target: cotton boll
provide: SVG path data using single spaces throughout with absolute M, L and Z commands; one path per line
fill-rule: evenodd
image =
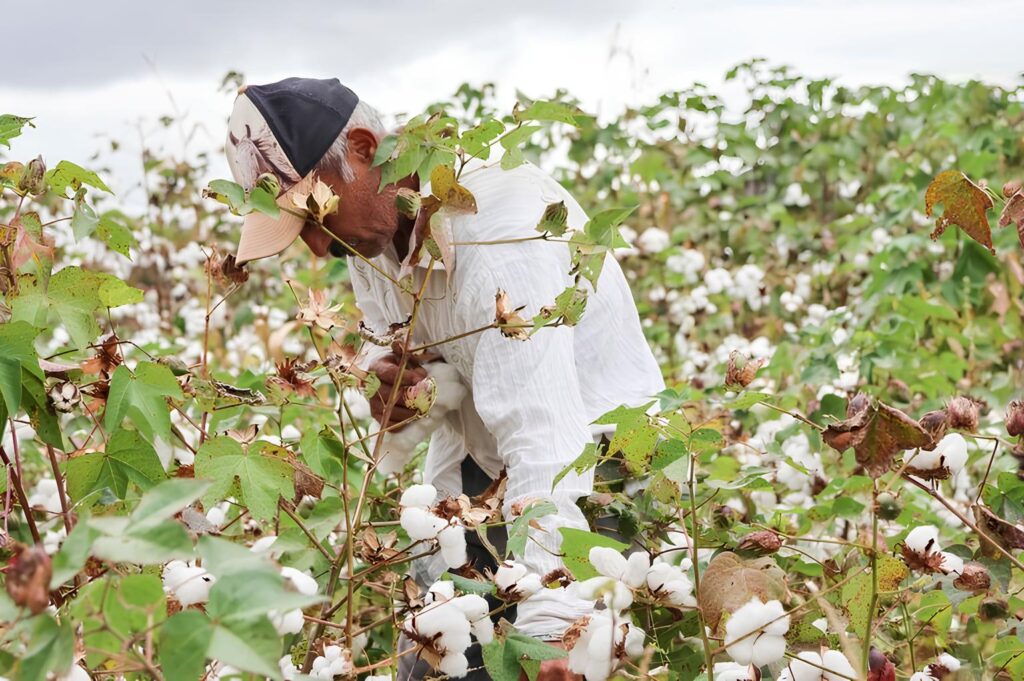
M 448 525 L 447 521 L 420 507 L 415 506 L 402 509 L 400 516 L 400 524 L 412 541 L 418 541 L 434 539 Z
M 934 526 L 927 525 L 923 526 L 919 526 L 910 531 L 904 541 L 905 546 L 909 549 L 918 553 L 925 554 L 931 551 L 938 550 L 938 529 Z
M 444 362 L 433 362 L 425 365 L 428 375 L 434 379 L 437 391 L 434 403 L 430 411 L 439 410 L 446 412 L 453 410 L 459 407 L 468 393 L 460 378 L 458 371 L 454 366 Z
M 437 490 L 433 485 L 427 484 L 417 484 L 409 487 L 404 491 L 399 502 L 402 507 L 417 507 L 428 508 L 435 502 L 437 495 Z
M 316 595 L 319 587 L 315 579 L 306 573 L 290 567 L 282 567 L 280 573 L 295 591 L 304 595 Z
M 637 552 L 630 555 L 627 559 L 627 564 L 622 576 L 622 581 L 630 588 L 639 588 L 645 583 L 646 577 L 651 565 L 649 555 L 644 552 Z
M 961 471 L 966 463 L 968 458 L 968 450 L 967 443 L 963 436 L 958 433 L 949 433 L 936 446 L 932 453 L 941 461 L 940 465 L 949 469 L 952 475 L 955 475 Z
M 525 565 L 512 561 L 507 561 L 498 566 L 493 576 L 493 580 L 498 589 L 504 590 L 508 590 L 515 586 L 518 581 L 527 575 L 528 570 Z
M 30 507 L 35 508 L 40 508 L 50 514 L 58 514 L 62 512 L 57 482 L 51 478 L 42 478 L 35 486 L 32 493 L 27 500 Z
M 716 663 L 714 666 L 714 678 L 717 681 L 754 681 L 756 677 L 755 674 L 748 665 L 742 665 L 730 662 L 728 663 Z
M 654 227 L 650 227 L 640 234 L 635 243 L 643 252 L 651 254 L 660 252 L 669 247 L 671 243 L 671 238 L 669 234 L 660 228 Z
M 198 603 L 205 603 L 208 599 L 210 590 L 215 582 L 215 578 L 202 567 L 197 567 L 179 560 L 169 562 L 165 567 L 162 574 L 164 591 L 173 596 L 185 607 Z
M 257 554 L 265 554 L 270 552 L 273 545 L 277 539 L 277 535 L 266 535 L 255 541 L 250 548 L 250 551 Z
M 453 599 L 455 596 L 455 590 L 454 583 L 450 581 L 438 581 L 429 587 L 427 595 L 428 603 L 437 603 Z
M 733 612 L 726 623 L 725 645 L 728 653 L 733 660 L 741 664 L 750 664 L 761 666 L 775 662 L 784 656 L 786 646 L 785 635 L 789 628 L 790 619 L 779 600 L 773 600 L 763 603 L 754 597 L 745 605 Z
M 442 557 L 449 568 L 458 568 L 465 564 L 468 559 L 464 527 L 458 523 L 445 528 L 438 533 L 437 537 Z
M 452 678 L 462 678 L 468 674 L 468 660 L 464 653 L 447 653 L 441 658 L 438 669 L 443 673 Z
M 693 585 L 685 571 L 678 567 L 667 563 L 657 563 L 651 566 L 646 579 L 648 588 L 659 596 L 667 599 L 670 604 L 695 608 L 696 602 L 693 592 Z
M 227 519 L 228 503 L 215 505 L 207 511 L 206 516 L 207 521 L 215 528 L 219 529 L 223 526 Z
M 57 678 L 57 681 L 91 681 L 92 678 L 86 669 L 81 666 L 76 664 L 71 667 L 68 671 Z
M 304 619 L 302 609 L 294 609 L 281 613 L 274 611 L 269 611 L 268 616 L 279 636 L 284 635 L 299 633 L 302 629 L 304 625 Z
M 603 576 L 599 576 L 576 583 L 576 592 L 579 597 L 585 600 L 602 600 L 608 608 L 614 611 L 620 611 L 630 606 L 633 601 L 633 594 L 627 585 L 618 580 Z
M 294 681 L 298 674 L 298 670 L 294 663 L 289 655 L 286 655 L 279 659 L 279 668 L 285 681 Z
M 588 556 L 589 560 L 598 573 L 606 577 L 618 580 L 621 580 L 627 569 L 627 560 L 620 552 L 612 548 L 596 546 L 590 549 Z
M 938 656 L 935 664 L 939 665 L 949 672 L 952 673 L 960 670 L 962 664 L 958 659 L 947 653 L 943 653 Z
M 947 552 L 941 552 L 942 560 L 941 568 L 945 574 L 950 574 L 959 575 L 963 572 L 964 566 L 964 562 L 962 558 L 954 554 Z
M 821 654 L 811 651 L 802 652 L 789 662 L 779 678 L 779 681 L 844 681 L 848 678 L 856 678 L 856 674 L 848 659 L 839 651 L 828 650 Z

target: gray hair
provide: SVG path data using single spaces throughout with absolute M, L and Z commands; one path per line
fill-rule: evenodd
M 360 100 L 354 109 L 347 123 L 337 138 L 315 167 L 315 171 L 333 171 L 338 173 L 345 182 L 351 182 L 355 177 L 354 173 L 348 163 L 347 154 L 347 139 L 350 131 L 356 128 L 365 128 L 382 138 L 388 134 L 388 130 L 384 124 L 378 111 L 364 101 Z

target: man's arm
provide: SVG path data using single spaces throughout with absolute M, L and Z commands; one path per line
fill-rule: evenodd
M 531 530 L 525 555 L 516 557 L 541 576 L 564 564 L 558 556 L 562 527 L 590 529 L 574 501 L 592 491 L 592 473 L 568 473 L 552 491 L 554 478 L 580 454 L 591 439 L 579 390 L 572 327 L 544 328 L 526 341 L 507 339 L 497 328 L 480 333 L 474 357 L 472 382 L 475 408 L 496 441 L 508 475 L 504 511 L 508 519 L 514 507 L 528 500 L 547 499 L 555 503 L 558 511 L 539 520 L 542 530 Z M 460 291 L 460 321 L 469 328 L 481 326 L 494 317 L 494 294 L 499 287 L 507 292 L 513 306 L 526 305 L 521 314 L 528 320 L 543 305 L 551 304 L 568 282 L 564 245 L 535 242 L 485 248 L 478 258 L 484 267 L 475 262 Z M 558 638 L 572 621 L 592 611 L 594 603 L 570 597 L 563 590 L 543 590 L 518 606 L 517 628 L 525 634 L 547 639 Z

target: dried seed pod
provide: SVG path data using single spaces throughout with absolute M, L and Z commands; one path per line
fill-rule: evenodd
M 920 425 L 927 431 L 932 438 L 932 442 L 930 446 L 926 446 L 921 448 L 931 451 L 945 435 L 949 425 L 949 416 L 946 410 L 936 410 L 925 413 L 919 420 Z
M 762 530 L 746 535 L 738 545 L 738 550 L 752 552 L 758 555 L 768 555 L 777 552 L 782 545 L 782 540 L 779 534 L 770 530 Z
M 983 591 L 988 589 L 991 585 L 991 577 L 988 569 L 979 563 L 975 562 L 969 562 L 965 564 L 960 576 L 955 579 L 953 583 L 956 589 L 967 591 Z
M 734 351 L 730 354 L 727 366 L 725 380 L 725 386 L 733 388 L 743 388 L 749 385 L 755 377 L 757 372 L 765 363 L 764 359 L 756 359 L 747 358 L 737 351 Z
M 1014 179 L 1008 181 L 1003 185 L 1002 190 L 1004 197 L 1009 198 L 1021 190 L 1024 185 L 1021 180 Z
M 975 432 L 978 426 L 980 411 L 984 404 L 978 400 L 965 396 L 956 396 L 947 406 L 946 411 L 948 415 L 950 427 L 963 430 L 970 432 Z
M 50 557 L 41 544 L 32 547 L 20 546 L 9 564 L 6 574 L 6 589 L 12 600 L 19 606 L 28 608 L 34 615 L 41 612 L 49 605 L 49 585 L 52 573 L 52 565 Z
M 1008 601 L 996 597 L 984 598 L 979 604 L 978 609 L 978 616 L 984 621 L 989 621 L 1006 618 L 1009 612 Z
M 1013 400 L 1008 406 L 1005 419 L 1005 423 L 1008 434 L 1014 437 L 1024 435 L 1024 400 Z

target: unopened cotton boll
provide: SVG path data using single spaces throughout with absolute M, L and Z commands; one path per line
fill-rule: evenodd
M 437 496 L 437 490 L 433 485 L 427 484 L 417 484 L 409 487 L 404 491 L 400 499 L 400 506 L 405 507 L 418 507 L 427 508 L 434 504 Z
M 779 681 L 845 681 L 856 678 L 856 673 L 851 664 L 844 654 L 838 651 L 828 650 L 822 653 L 807 651 L 799 653 L 796 658 L 791 659 L 779 678 Z
M 465 564 L 468 560 L 464 526 L 460 524 L 451 524 L 440 531 L 437 535 L 437 539 L 442 557 L 449 568 L 458 568 Z
M 759 667 L 782 659 L 786 649 L 785 635 L 789 629 L 790 619 L 779 600 L 773 600 L 763 603 L 758 598 L 752 598 L 749 602 L 731 614 L 726 623 L 726 634 L 725 639 L 726 651 L 733 660 L 741 664 L 752 664 Z
M 197 603 L 205 603 L 208 599 L 210 590 L 215 582 L 215 577 L 207 572 L 204 568 L 192 565 L 183 561 L 177 560 L 168 563 L 164 568 L 162 575 L 164 591 L 178 600 L 184 608 Z

